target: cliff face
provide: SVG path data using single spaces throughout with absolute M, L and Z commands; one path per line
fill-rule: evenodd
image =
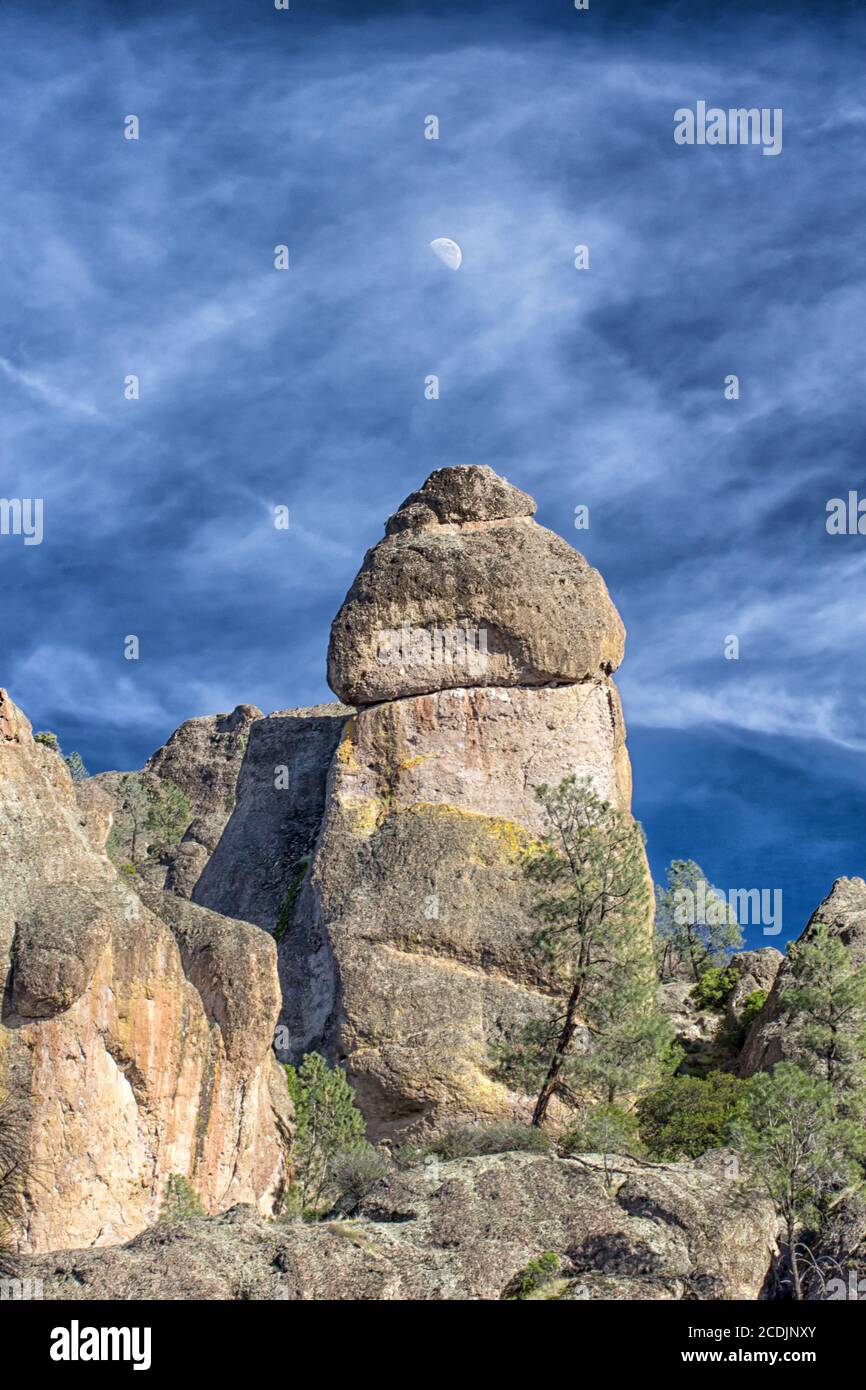
M 252 724 L 244 760 L 236 783 L 234 808 L 216 847 L 196 882 L 192 895 L 195 902 L 232 917 L 241 918 L 272 930 L 277 927 L 284 904 L 304 876 L 323 815 L 327 774 L 345 719 L 352 711 L 338 703 L 306 709 L 279 711 Z
M 63 760 L 52 750 L 34 742 L 29 723 L 4 692 L 0 692 L 0 956 L 8 962 L 0 1030 L 0 1094 L 22 1099 L 29 1129 L 28 1183 L 18 1244 L 25 1250 L 113 1243 L 130 1237 L 156 1219 L 169 1176 L 186 1176 L 210 1212 L 247 1200 L 266 1213 L 283 1179 L 290 1106 L 270 1048 L 279 1005 L 274 945 L 265 933 L 151 889 L 138 894 L 117 872 L 103 850 L 111 822 L 111 800 L 91 784 L 77 797 Z
M 293 1054 L 320 1047 L 345 1063 L 374 1136 L 389 1136 L 453 1119 L 490 1117 L 520 1108 L 523 1102 L 494 1079 L 493 1050 L 523 1023 L 548 1009 L 552 986 L 528 948 L 532 923 L 520 852 L 542 825 L 534 788 L 572 774 L 591 777 L 596 789 L 621 809 L 629 808 L 631 783 L 620 700 L 609 674 L 621 657 L 624 632 L 600 576 L 572 548 L 531 520 L 534 503 L 487 469 L 459 468 L 437 472 L 392 517 L 385 540 L 370 553 L 332 628 L 328 678 L 339 695 L 364 706 L 346 722 L 331 766 L 323 824 L 311 866 L 279 950 L 286 1026 Z

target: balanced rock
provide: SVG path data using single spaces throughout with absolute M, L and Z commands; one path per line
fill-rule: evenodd
M 389 522 L 390 535 L 368 559 L 334 626 L 332 653 L 374 652 L 374 633 L 410 607 L 419 622 L 501 615 L 495 627 L 506 664 L 458 677 L 453 667 L 434 661 L 422 674 L 411 664 L 387 690 L 379 682 L 383 666 L 350 662 L 348 688 L 364 706 L 342 725 L 329 777 L 322 824 L 310 866 L 279 947 L 286 1059 L 317 1049 L 346 1066 L 373 1137 L 396 1139 L 450 1122 L 525 1113 L 529 1098 L 511 1093 L 497 1077 L 495 1057 L 525 1023 L 548 1014 L 559 987 L 531 947 L 536 925 L 522 862 L 523 851 L 544 826 L 535 788 L 575 774 L 624 812 L 630 809 L 631 779 L 620 700 L 606 669 L 622 654 L 622 627 L 599 577 L 565 542 L 534 525 L 531 500 L 486 469 L 442 469 Z M 531 556 L 556 556 L 556 572 L 534 569 Z M 479 596 L 475 609 L 462 604 L 471 595 Z M 574 652 L 596 654 L 573 662 Z M 420 683 L 427 693 L 407 693 Z
M 612 673 L 623 657 L 624 629 L 600 575 L 575 549 L 533 520 L 534 501 L 488 469 L 470 466 L 439 470 L 390 518 L 386 536 L 368 555 L 333 624 L 328 655 L 328 680 L 341 701 L 358 706 L 460 686 L 528 686 L 577 682 Z

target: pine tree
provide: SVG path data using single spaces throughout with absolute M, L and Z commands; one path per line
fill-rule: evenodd
M 838 1118 L 833 1086 L 791 1063 L 782 1062 L 770 1074 L 760 1073 L 752 1081 L 743 1114 L 736 1126 L 734 1140 L 781 1217 L 785 1227 L 788 1257 L 795 1299 L 802 1300 L 803 1290 L 797 1242 L 798 1229 L 803 1223 L 817 1220 L 830 1199 L 838 1200 L 857 1191 L 862 1184 L 857 1160 L 863 1153 L 863 1132 L 850 1121 Z
M 838 1098 L 843 1099 L 863 1083 L 866 1066 L 866 964 L 857 964 L 839 936 L 823 923 L 818 923 L 808 938 L 791 946 L 789 950 L 790 971 L 780 980 L 780 1001 L 783 1015 L 776 1030 L 784 1036 L 786 1054 L 810 1072 L 829 1082 Z
M 667 871 L 667 888 L 656 886 L 656 953 L 662 980 L 673 978 L 679 969 L 686 968 L 695 984 L 709 967 L 723 965 L 732 951 L 743 945 L 742 933 L 734 913 L 722 894 L 712 887 L 699 865 L 690 860 L 673 860 Z
M 130 861 L 133 865 L 137 864 L 139 839 L 144 832 L 150 808 L 150 799 L 140 773 L 127 773 L 122 776 L 118 788 L 118 803 L 123 813 L 129 817 L 131 826 Z
M 670 1037 L 657 1013 L 651 953 L 644 936 L 649 900 L 642 832 L 638 824 L 596 794 L 589 780 L 571 776 L 554 789 L 542 784 L 536 792 L 547 822 L 547 832 L 528 853 L 523 868 L 537 889 L 534 910 L 541 923 L 533 943 L 545 959 L 563 1002 L 548 1018 L 531 1023 L 501 1057 L 501 1073 L 537 1094 L 532 1124 L 542 1126 L 554 1094 L 573 1108 L 593 1099 L 611 1103 L 621 1091 L 635 1089 L 648 1070 L 652 1070 Z
M 354 1101 L 354 1094 L 344 1072 L 338 1068 L 331 1069 L 319 1053 L 307 1053 L 298 1069 L 286 1065 L 284 1069 L 295 1112 L 295 1132 L 292 1150 L 295 1173 L 294 1187 L 291 1194 L 302 1212 L 317 1210 L 333 1182 L 336 1170 L 347 1154 L 370 1152 L 371 1146 L 366 1141 L 364 1120 Z
M 66 756 L 64 760 L 69 771 L 73 781 L 81 781 L 85 780 L 90 776 L 79 751 L 73 751 L 70 755 Z
M 189 825 L 192 818 L 188 799 L 179 787 L 169 779 L 160 779 L 158 785 L 149 789 L 149 803 L 144 826 L 154 836 L 154 846 L 157 851 L 178 844 Z

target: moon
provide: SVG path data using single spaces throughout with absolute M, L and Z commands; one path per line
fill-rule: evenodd
M 431 248 L 437 257 L 446 265 L 453 270 L 459 269 L 463 258 L 461 249 L 457 243 L 448 237 L 439 237 L 430 242 Z

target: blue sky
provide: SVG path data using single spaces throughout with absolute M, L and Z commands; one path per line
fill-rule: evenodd
M 324 672 L 328 625 L 386 516 L 436 466 L 486 462 L 538 498 L 538 519 L 576 544 L 603 573 L 630 632 L 621 683 L 635 773 L 635 799 L 657 878 L 672 856 L 695 857 L 718 886 L 783 888 L 785 938 L 796 933 L 838 874 L 863 873 L 866 776 L 866 537 L 826 534 L 826 500 L 865 485 L 864 434 L 866 283 L 863 261 L 866 21 L 856 7 L 601 4 L 578 14 L 563 0 L 518 4 L 304 3 L 278 14 L 265 0 L 193 4 L 5 5 L 0 20 L 3 53 L 0 359 L 0 496 L 44 498 L 43 545 L 0 537 L 0 679 L 39 727 L 50 727 L 95 770 L 139 765 L 184 718 L 252 701 L 267 711 L 330 699 Z M 712 105 L 783 108 L 784 150 L 674 145 L 674 111 L 702 99 Z M 465 252 L 462 270 L 450 273 L 428 251 L 433 236 L 453 236 Z M 291 270 L 273 270 L 275 244 L 290 246 Z M 573 269 L 575 244 L 590 246 L 590 271 Z M 440 141 L 423 140 L 424 116 L 440 117 Z M 140 376 L 141 400 L 124 400 L 124 376 Z M 590 530 L 574 532 L 575 505 L 590 506 Z M 291 508 L 288 533 L 271 525 L 277 503 Z M 139 115 L 140 140 L 122 139 L 125 115 Z M 441 399 L 424 400 L 426 374 L 441 376 Z M 724 400 L 726 374 L 740 376 L 741 399 Z M 726 635 L 740 637 L 740 661 L 723 659 Z M 140 637 L 140 661 L 123 659 L 128 633 Z

